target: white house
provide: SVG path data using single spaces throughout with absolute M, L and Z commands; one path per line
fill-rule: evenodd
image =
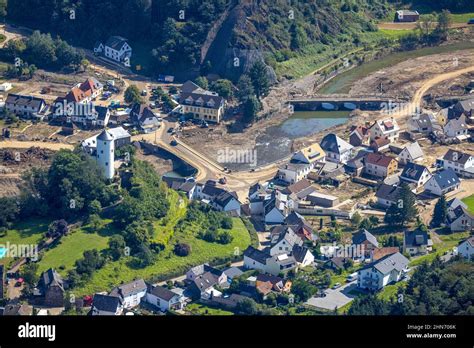
M 377 138 L 386 138 L 392 143 L 397 141 L 399 137 L 400 129 L 396 120 L 392 119 L 386 119 L 384 120 L 380 120 L 375 122 L 370 129 L 370 136 L 371 140 L 375 140 Z
M 126 65 L 130 65 L 130 59 L 132 55 L 132 49 L 125 38 L 118 36 L 111 36 L 104 45 L 99 42 L 95 44 L 94 49 L 95 54 L 103 54 L 105 57 L 121 63 L 125 63 Z
M 432 250 L 432 241 L 429 237 L 428 233 L 424 231 L 418 230 L 412 231 L 406 231 L 404 234 L 403 251 L 408 254 L 412 256 L 417 255 L 424 255 Z
M 448 193 L 459 189 L 461 183 L 459 179 L 453 170 L 449 169 L 445 169 L 438 172 L 433 174 L 433 175 L 428 181 L 425 186 L 425 190 L 437 196 L 441 196 Z
M 272 256 L 264 252 L 254 248 L 250 246 L 244 252 L 244 267 L 247 269 L 252 269 L 257 270 L 262 272 L 266 272 L 267 266 L 267 262 Z
M 412 182 L 415 186 L 416 190 L 421 189 L 428 181 L 432 176 L 429 170 L 425 166 L 414 163 L 408 162 L 400 176 L 400 180 L 410 184 Z
M 6 110 L 19 116 L 27 118 L 41 118 L 41 114 L 45 112 L 47 108 L 47 105 L 44 99 L 36 97 L 23 95 L 13 94 L 9 94 L 5 102 L 5 106 Z
M 111 291 L 110 296 L 115 296 L 120 298 L 124 308 L 133 308 L 139 305 L 143 297 L 145 297 L 147 291 L 147 287 L 143 279 L 139 279 L 122 285 L 115 288 Z
M 330 133 L 325 136 L 322 140 L 320 144 L 322 148 L 326 154 L 326 160 L 332 162 L 337 163 L 341 163 L 345 164 L 351 159 L 353 146 L 337 136 L 337 135 Z
M 455 150 L 449 149 L 442 159 L 438 159 L 438 164 L 446 169 L 451 169 L 457 174 L 462 177 L 473 178 L 474 176 L 474 158 L 472 155 Z
M 215 209 L 219 211 L 227 212 L 231 212 L 235 214 L 240 216 L 241 212 L 241 204 L 235 192 L 231 192 L 224 189 L 216 186 L 218 184 L 214 181 L 210 180 L 203 184 L 197 184 L 194 190 L 194 194 L 196 199 L 200 200 L 209 204 Z
M 473 259 L 474 251 L 474 237 L 472 236 L 467 239 L 459 244 L 457 248 L 458 254 L 465 258 L 469 260 Z
M 182 310 L 185 306 L 185 299 L 183 295 L 179 293 L 160 286 L 150 286 L 147 292 L 146 297 L 146 302 L 151 304 L 156 307 L 162 312 L 166 312 L 170 310 Z
M 403 278 L 407 272 L 407 268 L 409 260 L 399 252 L 385 256 L 378 260 L 367 265 L 358 271 L 358 275 L 357 284 L 359 288 L 371 291 L 377 291 L 389 284 L 397 282 Z
M 306 267 L 312 265 L 314 262 L 315 258 L 314 256 L 309 249 L 303 246 L 295 245 L 292 250 L 292 254 L 296 261 L 299 267 Z
M 99 294 L 94 294 L 91 312 L 92 316 L 93 315 L 113 316 L 118 315 L 122 315 L 123 311 L 123 304 L 121 298 L 116 296 L 107 295 Z
M 392 185 L 382 184 L 376 192 L 377 204 L 385 208 L 387 208 L 394 204 L 398 202 L 399 197 L 401 189 L 400 187 L 396 185 Z
M 448 221 L 451 232 L 472 231 L 474 224 L 474 217 L 463 205 L 459 205 L 458 207 L 453 210 L 452 214 L 450 214 Z
M 274 256 L 281 254 L 291 253 L 295 245 L 301 246 L 303 245 L 303 241 L 291 228 L 287 228 L 286 230 L 279 235 L 275 236 L 276 238 L 272 241 L 272 245 L 270 248 L 270 255 Z
M 466 118 L 463 114 L 459 118 L 455 118 L 448 120 L 448 121 L 444 127 L 444 132 L 447 138 L 456 138 L 462 141 L 462 140 L 466 140 L 469 136 L 469 130 L 468 126 L 466 122 Z
M 286 217 L 288 216 L 289 212 L 290 203 L 287 199 L 287 196 L 282 194 L 279 192 L 271 196 L 268 200 L 264 201 L 263 206 L 263 210 L 264 220 L 266 224 L 283 224 Z
M 298 267 L 297 262 L 295 258 L 292 254 L 281 254 L 274 256 L 270 257 L 267 261 L 265 272 L 271 274 L 275 276 L 279 275 L 281 273 L 285 273 L 289 271 Z
M 398 157 L 400 162 L 401 163 L 405 164 L 409 162 L 418 162 L 423 161 L 424 157 L 423 151 L 422 150 L 418 142 L 413 142 L 404 147 L 402 151 L 400 153 Z

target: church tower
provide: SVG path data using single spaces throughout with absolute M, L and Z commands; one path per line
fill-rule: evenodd
M 112 179 L 115 173 L 114 166 L 114 153 L 115 149 L 114 138 L 112 134 L 107 130 L 103 130 L 97 137 L 97 151 L 96 158 L 99 165 L 104 175 L 108 179 Z

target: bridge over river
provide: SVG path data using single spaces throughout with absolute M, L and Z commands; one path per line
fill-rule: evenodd
M 317 96 L 298 97 L 288 100 L 288 104 L 293 105 L 295 111 L 318 111 L 323 110 L 327 111 L 344 110 L 353 110 L 357 109 L 374 111 L 384 109 L 389 109 L 393 108 L 397 105 L 408 102 L 407 100 L 403 100 L 386 96 L 360 96 L 336 95 L 315 95 Z

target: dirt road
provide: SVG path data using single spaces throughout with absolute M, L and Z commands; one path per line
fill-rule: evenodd
M 0 141 L 0 148 L 26 149 L 33 147 L 37 147 L 47 149 L 54 151 L 58 151 L 64 149 L 72 150 L 74 147 L 73 145 L 60 143 L 45 142 L 25 141 L 21 141 L 7 140 L 5 141 Z

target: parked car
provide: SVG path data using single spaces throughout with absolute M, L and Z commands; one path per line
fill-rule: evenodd
M 174 132 L 174 128 L 173 127 L 169 127 L 171 128 L 168 128 L 167 133 L 173 133 Z
M 171 146 L 177 146 L 178 144 L 176 140 L 172 140 L 170 143 Z
M 223 177 L 219 179 L 219 183 L 223 185 L 227 184 L 227 180 L 226 177 Z
M 339 283 L 335 283 L 332 287 L 333 290 L 337 289 L 341 287 L 341 284 Z
M 469 19 L 469 20 L 467 24 L 471 24 L 469 25 L 474 24 L 474 18 L 473 18 Z

